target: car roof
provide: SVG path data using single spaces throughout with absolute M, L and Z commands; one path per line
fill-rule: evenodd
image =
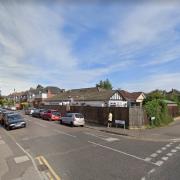
M 13 113 L 8 115 L 9 116 L 19 115 L 19 116 L 21 115 L 17 113 Z
M 2 113 L 6 114 L 13 114 L 15 112 L 11 111 L 6 111 Z

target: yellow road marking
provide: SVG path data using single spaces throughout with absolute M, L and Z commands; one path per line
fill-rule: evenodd
M 41 160 L 40 157 L 36 157 L 36 158 L 39 162 L 40 165 L 44 165 L 43 164 Z
M 40 156 L 36 157 L 36 158 L 42 166 L 42 164 L 45 164 L 47 166 L 50 172 L 51 173 L 47 173 L 48 177 L 49 175 L 50 180 L 53 180 L 54 179 L 51 175 L 51 174 L 55 177 L 55 180 L 61 180 L 61 178 L 57 175 L 48 162 L 43 156 Z
M 50 173 L 48 172 L 46 173 L 50 180 L 54 180 Z

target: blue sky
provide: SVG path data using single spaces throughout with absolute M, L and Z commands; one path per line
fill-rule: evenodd
M 111 81 L 114 88 L 119 88 L 131 91 L 143 91 L 147 92 L 156 89 L 164 89 L 169 90 L 173 88 L 180 89 L 180 7 L 178 2 L 157 2 L 153 1 L 149 3 L 142 1 L 129 1 L 126 3 L 114 1 L 103 3 L 99 0 L 95 1 L 76 1 L 76 3 L 59 1 L 37 1 L 14 1 L 8 0 L 0 2 L 0 88 L 3 94 L 7 94 L 13 91 L 14 88 L 18 91 L 26 90 L 39 84 L 45 85 L 53 85 L 68 89 L 95 86 L 96 83 L 107 78 Z

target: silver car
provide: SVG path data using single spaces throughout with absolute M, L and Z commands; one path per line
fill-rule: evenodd
M 85 124 L 84 116 L 82 114 L 78 113 L 67 113 L 65 116 L 61 117 L 60 122 L 62 124 L 68 124 L 72 126 L 84 126 Z

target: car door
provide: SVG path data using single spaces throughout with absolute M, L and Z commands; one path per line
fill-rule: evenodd
M 72 118 L 73 114 L 69 113 L 68 115 L 67 113 L 67 120 L 68 124 L 71 124 L 72 120 Z

